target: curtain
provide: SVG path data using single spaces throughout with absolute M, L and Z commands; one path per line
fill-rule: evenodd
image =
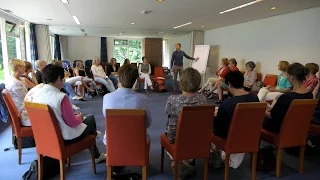
M 204 45 L 204 31 L 193 31 L 191 32 L 190 45 L 190 56 L 193 56 L 194 55 L 195 45 Z M 202 81 L 201 85 L 203 85 L 206 79 L 206 73 L 203 73 L 201 77 Z M 192 61 L 190 61 L 190 68 L 192 65 Z
M 38 61 L 38 53 L 37 44 L 36 37 L 35 24 L 30 23 L 30 49 L 31 61 L 34 66 L 34 63 L 37 59 Z
M 61 56 L 61 60 L 69 59 L 68 58 L 68 36 L 61 36 L 60 34 L 60 42 Z
M 26 53 L 26 48 L 25 33 L 25 27 L 20 27 L 20 44 L 21 56 L 21 60 L 27 60 Z
M 50 44 L 50 42 L 49 27 L 46 25 L 36 25 L 35 28 L 36 36 L 36 40 L 38 51 L 38 58 L 45 61 L 50 62 L 52 59 Z
M 101 37 L 101 43 L 100 58 L 101 62 L 108 62 L 107 47 L 107 38 L 105 37 Z
M 55 40 L 54 49 L 54 59 L 61 60 L 63 59 L 61 59 L 61 55 L 60 40 L 60 36 L 56 34 L 54 36 Z

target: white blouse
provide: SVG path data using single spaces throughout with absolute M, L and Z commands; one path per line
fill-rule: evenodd
M 102 66 L 101 65 L 97 66 L 96 65 L 92 65 L 91 67 L 92 75 L 93 73 L 94 77 L 98 77 L 105 78 L 106 76 L 106 74 Z

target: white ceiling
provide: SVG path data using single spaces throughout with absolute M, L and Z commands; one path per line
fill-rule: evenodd
M 69 4 L 64 4 L 59 0 L 0 0 L 0 8 L 12 11 L 14 15 L 18 16 L 28 21 L 38 24 L 46 24 L 50 26 L 50 32 L 63 35 L 82 36 L 85 34 L 79 29 L 83 28 L 89 36 L 117 36 L 120 32 L 124 32 L 123 36 L 146 37 L 171 36 L 175 33 L 182 34 L 190 32 L 192 30 L 207 30 L 259 19 L 305 9 L 320 6 L 320 0 L 265 0 L 261 2 L 220 16 L 219 12 L 253 1 L 254 0 L 168 0 L 160 3 L 155 0 L 69 0 Z M 173 27 L 183 24 L 189 22 L 193 24 L 174 30 Z M 78 26 L 73 20 L 72 15 L 76 15 L 82 24 Z M 141 15 L 142 10 L 152 10 L 153 12 L 147 15 Z M 271 7 L 277 7 L 277 10 L 270 10 Z M 165 32 L 158 36 L 158 32 Z

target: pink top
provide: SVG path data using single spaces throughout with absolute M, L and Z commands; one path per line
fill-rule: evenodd
M 318 78 L 315 76 L 311 78 L 307 76 L 305 81 L 303 82 L 305 87 L 308 88 L 310 87 L 311 89 L 312 92 L 313 90 L 317 85 L 318 83 Z
M 82 121 L 79 117 L 74 114 L 74 109 L 73 111 L 72 105 L 68 97 L 66 95 L 61 102 L 61 107 L 62 117 L 66 124 L 71 127 L 75 127 L 82 123 Z

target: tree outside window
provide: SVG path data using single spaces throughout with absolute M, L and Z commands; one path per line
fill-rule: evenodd
M 136 63 L 140 62 L 141 61 L 142 53 L 142 41 L 140 40 L 129 40 L 115 39 L 114 42 L 114 58 L 116 58 L 118 63 L 119 63 L 122 65 L 125 59 L 128 58 L 131 62 Z

